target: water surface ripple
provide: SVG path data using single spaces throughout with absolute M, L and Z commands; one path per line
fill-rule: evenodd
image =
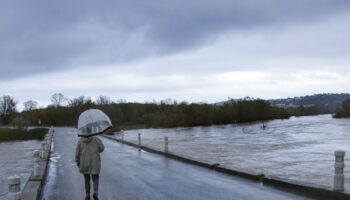
M 211 162 L 219 163 L 224 166 L 236 168 L 242 168 L 265 174 L 268 176 L 276 176 L 280 177 L 328 187 L 333 187 L 334 161 L 334 150 L 342 150 L 346 151 L 345 164 L 345 174 L 346 178 L 345 183 L 346 190 L 350 192 L 350 119 L 333 119 L 331 115 L 318 115 L 320 116 L 296 117 L 286 120 L 277 120 L 269 121 L 265 129 L 261 129 L 261 123 L 255 123 L 220 125 L 203 127 L 156 129 L 145 129 L 125 131 L 124 139 L 132 142 L 137 143 L 137 133 L 142 133 L 142 144 L 153 148 L 160 149 L 164 149 L 164 136 L 169 136 L 169 151 L 173 152 L 177 154 L 184 155 Z

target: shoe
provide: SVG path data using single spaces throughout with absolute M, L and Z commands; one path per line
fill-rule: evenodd
M 90 200 L 90 195 L 88 194 L 86 194 L 85 200 Z
M 99 194 L 95 193 L 93 195 L 94 200 L 98 200 L 98 195 Z

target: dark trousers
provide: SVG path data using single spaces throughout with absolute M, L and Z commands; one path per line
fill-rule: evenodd
M 90 184 L 92 178 L 94 193 L 98 193 L 99 177 L 99 175 L 97 174 L 91 174 L 93 175 L 88 174 L 84 174 L 85 185 L 85 189 L 87 194 L 90 194 L 90 192 L 91 185 Z

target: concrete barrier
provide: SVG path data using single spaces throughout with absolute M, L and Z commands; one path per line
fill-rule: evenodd
M 138 146 L 141 147 L 141 135 L 142 134 L 138 133 Z
M 40 163 L 39 165 L 40 159 L 38 158 L 34 158 L 34 162 L 33 173 L 34 176 L 38 176 L 40 172 Z
M 8 183 L 9 187 L 8 198 L 10 200 L 21 200 L 21 180 L 19 176 L 15 175 L 7 178 Z
M 305 183 L 287 179 L 282 179 L 278 177 L 270 176 L 271 177 L 266 177 L 262 180 L 264 185 L 288 191 L 292 193 L 303 194 L 303 195 L 319 199 L 330 200 L 349 200 L 350 198 L 350 194 L 341 192 L 335 191 L 330 187 L 328 188 L 326 187 L 313 184 L 307 184 Z
M 167 153 L 168 153 L 168 147 L 169 141 L 168 143 L 168 138 L 167 135 L 164 139 L 164 152 Z
M 52 140 L 54 131 L 53 127 L 51 127 L 42 144 L 42 149 L 40 150 L 41 154 L 39 159 L 36 155 L 37 155 L 37 149 L 34 153 L 34 160 L 35 160 L 34 164 L 33 171 L 28 181 L 24 187 L 22 193 L 22 200 L 39 200 L 41 196 L 43 186 L 45 181 L 51 150 Z
M 335 166 L 334 183 L 334 190 L 337 191 L 344 191 L 344 169 L 345 165 L 344 161 L 345 153 L 344 151 L 335 151 L 335 163 L 334 168 Z
M 350 194 L 339 191 L 335 191 L 331 188 L 303 183 L 292 180 L 284 179 L 277 177 L 269 176 L 244 169 L 234 168 L 227 168 L 222 166 L 218 163 L 211 163 L 193 158 L 177 155 L 170 152 L 165 152 L 148 147 L 139 145 L 123 140 L 118 139 L 111 136 L 103 135 L 102 136 L 115 141 L 135 147 L 139 148 L 152 153 L 156 153 L 173 159 L 203 167 L 217 171 L 226 174 L 240 177 L 261 183 L 263 185 L 290 192 L 292 193 L 301 194 L 312 198 L 328 200 L 350 200 Z
M 34 150 L 33 154 L 34 158 L 40 158 L 40 151 L 38 150 Z

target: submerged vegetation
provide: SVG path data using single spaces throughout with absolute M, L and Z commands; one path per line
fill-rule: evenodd
M 348 100 L 343 101 L 342 106 L 341 108 L 337 109 L 336 114 L 333 116 L 336 118 L 346 118 L 350 117 L 350 99 L 346 99 Z
M 41 140 L 43 139 L 48 130 L 45 128 L 37 128 L 29 130 L 23 129 L 16 129 L 0 128 L 0 142 L 8 141 L 23 140 L 30 140 L 34 139 Z

